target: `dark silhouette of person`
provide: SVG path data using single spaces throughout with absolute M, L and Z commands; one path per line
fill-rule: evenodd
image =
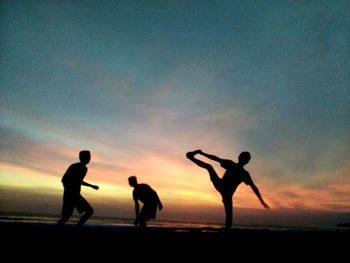
M 100 189 L 98 186 L 90 184 L 84 181 L 83 180 L 87 173 L 88 169 L 86 166 L 90 161 L 91 157 L 90 151 L 84 150 L 79 152 L 79 156 L 80 162 L 70 165 L 65 173 L 62 178 L 63 188 L 64 186 L 63 203 L 61 217 L 57 224 L 60 225 L 64 225 L 72 215 L 75 207 L 80 214 L 83 213 L 77 225 L 77 226 L 81 226 L 91 217 L 94 212 L 94 210 L 84 197 L 80 194 L 81 190 L 81 185 L 90 187 L 96 190 Z
M 211 180 L 216 190 L 220 193 L 222 197 L 222 201 L 225 209 L 226 219 L 225 227 L 229 229 L 232 225 L 233 209 L 232 198 L 238 186 L 243 182 L 251 187 L 254 192 L 259 199 L 261 203 L 265 208 L 270 208 L 264 201 L 256 185 L 254 184 L 248 171 L 243 168 L 250 160 L 251 156 L 249 152 L 243 152 L 239 155 L 238 159 L 238 163 L 236 163 L 231 160 L 222 159 L 218 157 L 204 152 L 200 150 L 189 152 L 186 155 L 187 158 L 199 166 L 207 170 L 209 174 Z M 220 163 L 220 164 L 226 171 L 221 179 L 211 165 L 200 160 L 195 158 L 195 154 L 200 154 L 210 159 Z
M 163 206 L 158 195 L 156 191 L 152 189 L 149 185 L 145 184 L 138 184 L 136 176 L 130 176 L 128 179 L 130 186 L 134 188 L 132 195 L 133 195 L 133 199 L 135 203 L 135 209 L 136 217 L 134 223 L 137 226 L 142 227 L 146 227 L 146 221 L 156 218 L 157 208 L 162 211 Z M 140 212 L 139 201 L 143 203 L 143 206 Z

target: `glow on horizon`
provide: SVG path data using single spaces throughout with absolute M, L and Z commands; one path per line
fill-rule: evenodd
M 211 206 L 221 206 L 220 197 L 213 187 L 206 172 L 196 168 L 185 165 L 174 166 L 175 161 L 169 162 L 159 159 L 158 163 L 154 157 L 148 159 L 148 162 L 142 163 L 142 174 L 139 170 L 131 169 L 123 174 L 118 174 L 90 167 L 86 178 L 86 182 L 92 182 L 100 186 L 100 191 L 83 190 L 84 194 L 96 200 L 108 200 L 111 204 L 115 201 L 130 202 L 132 189 L 127 183 L 127 177 L 133 174 L 138 176 L 140 183 L 148 183 L 158 192 L 165 204 L 172 206 L 184 206 L 189 205 L 202 207 Z M 349 172 L 349 168 L 334 173 L 335 179 L 332 184 L 314 189 L 295 184 L 286 184 L 270 180 L 264 182 L 257 176 L 252 175 L 266 200 L 273 209 L 309 209 L 330 211 L 345 210 L 349 209 L 348 199 L 344 198 L 348 195 L 350 180 L 345 180 L 344 175 Z M 54 176 L 32 169 L 5 163 L 1 163 L 1 185 L 7 187 L 19 187 L 19 189 L 33 188 L 62 195 L 61 175 Z M 238 189 L 234 197 L 235 207 L 260 209 L 260 204 L 250 188 L 243 183 Z M 153 168 L 156 163 L 159 170 L 155 172 Z M 345 197 L 335 198 L 340 193 Z M 332 205 L 331 200 L 336 200 L 336 204 Z M 162 163 L 163 167 L 157 164 Z M 93 166 L 93 162 L 88 166 Z M 173 166 L 168 165 L 173 162 Z

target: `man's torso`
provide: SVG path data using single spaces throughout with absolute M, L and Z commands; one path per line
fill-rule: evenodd
M 243 182 L 245 182 L 248 186 L 251 182 L 251 178 L 249 173 L 243 167 L 232 161 L 228 160 L 222 164 L 222 167 L 226 169 L 226 171 L 222 179 L 224 187 L 227 191 L 231 191 L 234 192 L 239 185 Z
M 67 170 L 62 179 L 62 182 L 66 190 L 68 190 L 80 192 L 81 184 L 87 172 L 87 168 L 84 164 L 80 163 L 75 163 L 70 166 Z
M 133 196 L 134 200 L 139 200 L 143 203 L 153 202 L 156 201 L 156 193 L 149 185 L 145 184 L 139 184 L 134 188 L 133 192 Z

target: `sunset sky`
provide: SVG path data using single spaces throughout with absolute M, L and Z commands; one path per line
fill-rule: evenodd
M 246 167 L 271 210 L 265 211 L 251 189 L 242 183 L 234 196 L 234 223 L 313 224 L 320 214 L 337 215 L 337 220 L 350 219 L 350 1 L 77 1 L 11 1 L 3 0 L 0 8 L 0 212 L 18 212 L 60 214 L 63 189 L 60 179 L 69 165 L 78 161 L 79 150 L 89 149 L 93 155 L 85 181 L 101 186 L 98 191 L 84 187 L 82 192 L 96 210 L 95 215 L 133 217 L 132 190 L 126 178 L 135 174 L 141 182 L 148 183 L 157 191 L 164 204 L 164 210 L 159 213 L 159 218 L 223 221 L 224 213 L 220 197 L 213 187 L 206 172 L 185 158 L 186 152 L 199 149 L 236 162 L 240 151 L 251 151 L 252 159 Z M 220 175 L 225 171 L 212 162 Z

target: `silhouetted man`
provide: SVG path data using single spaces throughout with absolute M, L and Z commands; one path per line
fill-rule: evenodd
M 79 222 L 78 222 L 77 226 L 81 226 L 93 215 L 94 211 L 90 204 L 82 197 L 80 193 L 81 189 L 81 185 L 90 187 L 98 191 L 99 187 L 85 182 L 83 180 L 86 175 L 88 170 L 86 166 L 90 161 L 91 156 L 89 151 L 84 150 L 79 153 L 80 162 L 70 165 L 70 166 L 65 173 L 62 179 L 62 181 L 64 188 L 63 202 L 61 218 L 57 224 L 62 225 L 66 223 L 71 216 L 75 207 L 80 214 L 84 213 L 81 217 Z
M 149 185 L 145 184 L 138 184 L 137 179 L 134 175 L 128 178 L 130 186 L 134 188 L 133 193 L 133 199 L 135 203 L 135 210 L 136 216 L 134 224 L 140 227 L 146 227 L 146 221 L 150 219 L 156 219 L 157 208 L 162 211 L 163 206 L 160 200 L 158 195 Z M 139 200 L 144 204 L 140 212 L 139 206 Z
M 234 193 L 239 185 L 243 182 L 250 186 L 259 199 L 261 203 L 265 208 L 270 208 L 264 201 L 257 187 L 253 182 L 251 178 L 249 173 L 243 168 L 249 161 L 251 157 L 250 152 L 243 152 L 239 155 L 238 159 L 238 163 L 236 163 L 231 160 L 226 160 L 210 154 L 205 153 L 200 150 L 198 150 L 191 152 L 187 152 L 186 157 L 202 168 L 206 169 L 209 173 L 210 178 L 216 190 L 220 193 L 222 197 L 222 201 L 224 205 L 226 217 L 226 222 L 225 224 L 226 228 L 231 228 L 232 224 L 232 217 L 233 211 L 232 198 Z M 213 167 L 209 164 L 195 158 L 195 154 L 200 154 L 210 159 L 220 163 L 220 164 L 226 171 L 221 179 L 219 177 Z

